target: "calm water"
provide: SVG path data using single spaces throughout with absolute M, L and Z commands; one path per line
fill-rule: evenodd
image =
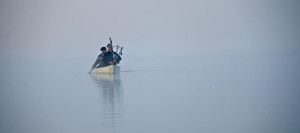
M 214 133 L 280 133 L 284 132 L 295 133 L 300 131 L 300 119 L 299 115 L 300 109 L 299 99 L 300 93 L 299 63 L 293 55 L 284 54 L 268 56 L 206 56 L 181 59 L 176 57 L 150 58 L 146 61 L 138 59 L 124 58 L 120 65 L 122 72 L 118 75 L 99 75 L 95 73 L 87 74 L 95 58 L 89 57 L 76 60 L 69 58 L 46 59 L 26 58 L 19 60 L 13 60 L 1 59 L 0 102 L 0 117 L 1 133 L 137 133 L 197 133 L 201 132 Z

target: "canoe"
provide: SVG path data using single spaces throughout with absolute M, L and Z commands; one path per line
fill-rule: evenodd
M 106 83 L 108 82 L 114 82 L 119 83 L 120 81 L 120 74 L 108 74 L 96 73 L 96 76 L 95 75 L 91 75 L 96 77 L 93 77 L 97 82 L 100 82 L 104 84 L 108 84 Z M 107 82 L 105 83 L 103 82 Z
M 101 73 L 112 74 L 116 74 L 120 72 L 120 67 L 115 65 L 111 65 L 107 66 L 98 68 L 96 68 L 96 73 Z

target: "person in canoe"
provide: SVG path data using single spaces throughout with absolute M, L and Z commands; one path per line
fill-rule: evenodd
M 113 52 L 113 48 L 111 43 L 108 43 L 107 48 L 108 51 L 104 54 L 103 59 L 104 66 L 105 65 L 115 65 L 119 63 L 121 59 L 120 55 L 119 55 L 115 52 Z
M 91 69 L 89 72 L 90 74 L 91 72 L 95 67 L 97 68 L 101 67 L 106 66 L 103 61 L 104 54 L 106 53 L 106 49 L 107 48 L 103 47 L 99 50 L 101 50 L 101 55 L 100 53 L 96 60 Z M 99 65 L 96 67 L 97 63 Z

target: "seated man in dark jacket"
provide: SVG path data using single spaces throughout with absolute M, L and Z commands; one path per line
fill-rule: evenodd
M 116 65 L 121 59 L 121 57 L 115 52 L 113 52 L 112 44 L 108 44 L 107 46 L 107 50 L 108 50 L 104 55 L 103 59 L 103 63 L 106 65 Z
M 107 48 L 103 47 L 99 50 L 101 50 L 101 55 L 100 53 L 96 60 L 91 69 L 89 72 L 90 74 L 91 72 L 95 67 L 97 68 L 105 66 L 104 62 L 103 61 L 103 57 L 106 52 L 106 49 Z M 99 65 L 96 67 L 97 63 Z

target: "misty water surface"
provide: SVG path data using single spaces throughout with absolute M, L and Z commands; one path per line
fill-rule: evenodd
M 176 133 L 187 132 L 210 132 L 214 133 L 223 132 L 259 132 L 263 133 L 270 132 L 299 132 L 299 125 L 298 114 L 300 110 L 299 103 L 299 79 L 296 75 L 295 67 L 299 67 L 291 54 L 283 54 L 279 55 L 268 55 L 256 57 L 247 55 L 239 57 L 225 55 L 213 57 L 209 56 L 184 58 L 168 58 L 164 57 L 133 64 L 126 63 L 126 58 L 121 61 L 121 73 L 116 75 L 95 74 L 95 70 L 91 75 L 87 73 L 94 58 L 90 57 L 84 60 L 70 60 L 58 59 L 46 60 L 34 59 L 12 60 L 2 60 L 1 67 L 0 93 L 1 101 L 1 132 L 21 133 L 58 132 L 67 132 L 80 133 L 84 132 L 127 133 L 137 132 L 142 133 L 159 133 L 172 132 Z

